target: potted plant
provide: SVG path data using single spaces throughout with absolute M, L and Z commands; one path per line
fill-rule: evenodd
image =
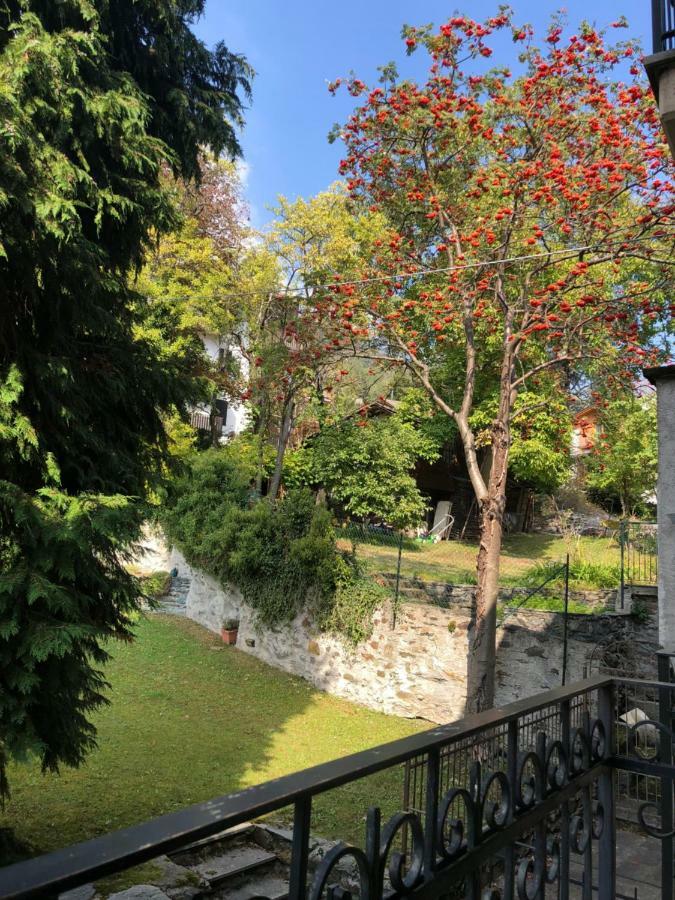
M 221 629 L 221 636 L 224 643 L 228 645 L 235 645 L 237 640 L 239 621 L 235 619 L 224 619 Z

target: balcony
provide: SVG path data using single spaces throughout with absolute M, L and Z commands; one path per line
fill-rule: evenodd
M 54 896 L 268 814 L 292 811 L 293 825 L 288 896 L 293 900 L 352 899 L 465 897 L 474 900 L 561 898 L 673 898 L 673 705 L 675 691 L 669 655 L 660 654 L 658 681 L 647 682 L 602 676 L 542 694 L 503 709 L 486 712 L 405 739 L 200 804 L 115 833 L 0 870 L 0 899 Z M 371 779 L 372 807 L 363 811 L 363 841 L 333 846 L 311 872 L 309 858 L 313 799 L 331 791 L 340 803 L 340 790 L 361 779 Z M 392 769 L 397 772 L 401 795 L 379 796 L 377 774 Z
M 671 151 L 675 157 L 675 0 L 652 0 L 652 35 L 653 53 L 643 61 L 659 108 L 659 112 Z
M 214 430 L 216 434 L 220 435 L 222 431 L 224 422 L 222 416 L 214 416 L 212 420 L 210 413 L 196 410 L 191 413 L 190 420 L 192 427 L 199 431 L 211 433 Z

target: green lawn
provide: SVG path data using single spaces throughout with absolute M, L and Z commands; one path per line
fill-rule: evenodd
M 478 547 L 476 543 L 450 540 L 434 544 L 420 543 L 414 549 L 407 544 L 402 556 L 402 573 L 407 576 L 448 583 L 473 583 L 475 579 L 475 566 Z M 542 534 L 520 534 L 505 537 L 501 558 L 500 581 L 504 586 L 520 586 L 525 582 L 528 572 L 539 563 L 564 561 L 568 546 L 560 536 Z M 620 552 L 616 540 L 611 538 L 581 537 L 575 543 L 572 554 L 578 559 L 603 566 L 619 566 Z M 357 553 L 366 563 L 369 570 L 375 572 L 396 572 L 398 547 L 362 543 L 357 546 Z M 574 587 L 594 587 L 592 583 L 580 582 Z
M 112 685 L 110 706 L 98 714 L 99 748 L 80 770 L 63 770 L 62 775 L 42 775 L 37 763 L 15 764 L 9 769 L 12 798 L 0 818 L 0 828 L 12 828 L 17 838 L 40 852 L 92 837 L 175 809 L 413 733 L 430 725 L 376 713 L 314 690 L 307 682 L 284 674 L 224 644 L 221 640 L 188 620 L 156 615 L 139 622 L 137 641 L 131 645 L 115 645 L 107 675 Z M 400 808 L 402 773 L 398 770 L 373 777 L 316 799 L 312 827 L 316 834 L 362 840 L 364 812 L 376 800 L 384 800 L 384 813 Z

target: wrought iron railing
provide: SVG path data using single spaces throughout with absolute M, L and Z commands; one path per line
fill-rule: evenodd
M 601 676 L 447 725 L 173 813 L 152 821 L 0 870 L 0 899 L 54 895 L 130 867 L 247 821 L 293 805 L 294 819 L 289 898 L 293 900 L 350 898 L 357 891 L 361 899 L 450 897 L 493 898 L 598 897 L 605 900 L 627 895 L 617 888 L 616 780 L 621 776 L 647 776 L 655 781 L 653 797 L 634 806 L 635 827 L 652 836 L 661 850 L 661 898 L 673 899 L 673 702 L 675 689 L 667 656 L 660 663 L 661 681 L 647 683 Z M 418 780 L 404 807 L 384 824 L 380 810 L 396 801 L 396 797 L 374 795 L 372 808 L 365 810 L 364 844 L 338 844 L 329 851 L 309 878 L 309 853 L 313 801 L 323 794 L 388 770 L 401 773 L 401 765 L 415 761 Z M 636 692 L 657 711 L 652 718 L 626 715 L 634 709 Z M 353 863 L 353 879 L 345 885 L 344 861 Z
M 658 527 L 656 522 L 650 521 L 639 521 L 621 520 L 618 534 L 621 556 L 621 577 L 620 590 L 621 604 L 623 608 L 626 592 L 635 587 L 655 586 L 658 582 Z
M 653 52 L 658 53 L 675 49 L 675 4 L 674 0 L 652 0 L 652 20 L 653 42 Z

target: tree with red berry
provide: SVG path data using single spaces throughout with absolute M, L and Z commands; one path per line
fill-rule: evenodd
M 357 355 L 404 366 L 458 429 L 480 514 L 474 623 L 470 634 L 468 707 L 479 710 L 493 706 L 499 566 L 514 411 L 523 417 L 522 396 L 545 403 L 547 391 L 569 396 L 588 380 L 607 383 L 633 379 L 646 362 L 656 361 L 670 308 L 662 299 L 673 259 L 672 231 L 673 195 L 669 158 L 649 88 L 639 69 L 637 47 L 629 41 L 612 44 L 605 33 L 583 24 L 573 35 L 555 18 L 540 46 L 530 27 L 514 27 L 508 8 L 481 23 L 459 15 L 440 27 L 403 28 L 408 53 L 426 52 L 431 63 L 425 84 L 400 80 L 393 66 L 384 67 L 380 84 L 372 89 L 354 77 L 345 84 L 358 103 L 348 122 L 336 132 L 347 148 L 340 167 L 353 199 L 389 222 L 371 261 L 359 279 L 337 279 L 316 301 L 315 310 L 337 326 L 340 341 Z M 494 397 L 488 467 L 480 464 L 474 415 L 478 382 L 491 381 Z M 491 64 L 493 45 L 508 36 L 522 48 L 517 71 Z M 437 377 L 451 367 L 455 379 Z

